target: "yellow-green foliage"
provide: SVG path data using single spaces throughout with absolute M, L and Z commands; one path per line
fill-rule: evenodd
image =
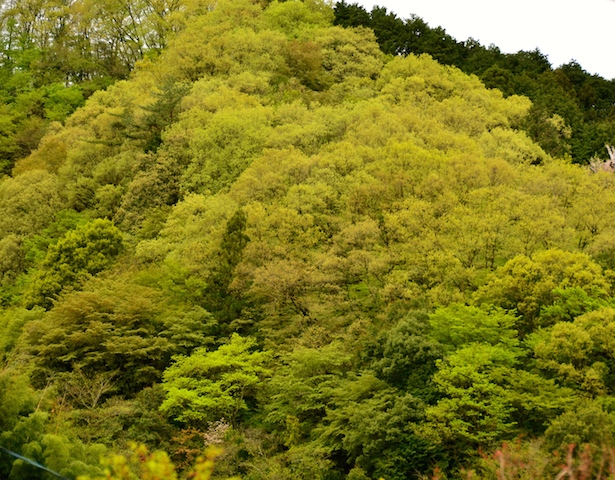
M 1 360 L 20 374 L 4 378 L 24 395 L 5 394 L 10 438 L 25 439 L 12 431 L 30 420 L 32 403 L 28 381 L 50 398 L 40 404 L 48 420 L 39 429 L 50 435 L 54 425 L 67 425 L 82 441 L 103 443 L 120 452 L 132 439 L 166 449 L 184 473 L 177 474 L 169 457 L 138 447 L 130 457 L 112 457 L 107 478 L 177 478 L 186 472 L 184 467 L 208 445 L 224 443 L 220 476 L 242 474 L 249 478 L 411 478 L 441 464 L 452 473 L 510 437 L 550 435 L 550 446 L 574 436 L 562 426 L 575 411 L 587 411 L 588 418 L 611 418 L 614 362 L 611 341 L 614 302 L 611 297 L 615 250 L 615 177 L 607 172 L 593 174 L 565 159 L 553 159 L 518 129 L 532 107 L 528 99 L 485 88 L 480 80 L 425 56 L 384 56 L 371 31 L 333 26 L 331 7 L 320 1 L 259 2 L 250 0 L 179 3 L 160 19 L 166 47 L 140 61 L 130 77 L 94 94 L 64 124 L 53 124 L 37 149 L 0 182 Z M 196 478 L 209 478 L 208 461 L 198 463 Z M 10 475 L 12 463 L 0 459 L 0 474 Z M 25 440 L 15 440 L 16 448 L 29 451 Z
M 105 474 L 101 476 L 79 476 L 77 480 L 175 480 L 179 478 L 174 465 L 165 452 L 160 451 L 150 452 L 145 445 L 132 443 L 130 455 L 113 455 L 103 460 Z M 212 448 L 206 451 L 204 456 L 198 458 L 188 475 L 195 480 L 209 480 L 213 474 L 216 458 L 220 456 L 222 452 L 219 448 Z

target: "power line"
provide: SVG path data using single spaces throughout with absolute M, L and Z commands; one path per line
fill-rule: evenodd
M 0 450 L 27 463 L 35 467 L 45 471 L 63 480 L 72 480 L 52 470 L 51 470 L 35 461 L 18 454 L 0 446 Z

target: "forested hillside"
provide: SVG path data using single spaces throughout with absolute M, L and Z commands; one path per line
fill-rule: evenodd
M 0 444 L 69 478 L 127 478 L 126 469 L 153 469 L 140 478 L 171 479 L 169 457 L 183 479 L 208 445 L 222 448 L 212 478 L 396 480 L 417 478 L 498 478 L 497 469 L 510 468 L 506 478 L 556 478 L 570 444 L 589 446 L 585 457 L 571 456 L 568 467 L 599 475 L 613 466 L 608 453 L 615 444 L 615 298 L 615 176 L 574 163 L 568 153 L 534 141 L 530 126 L 567 132 L 566 116 L 537 116 L 537 103 L 487 82 L 411 49 L 398 56 L 383 52 L 372 29 L 337 25 L 335 9 L 321 0 L 274 2 L 251 0 L 38 3 L 34 0 L 3 4 L 1 154 L 7 174 L 0 183 Z M 55 477 L 0 450 L 0 477 L 14 480 Z M 196 468 L 207 479 L 208 462 Z M 594 125 L 613 126 L 606 116 Z M 25 132 L 34 125 L 41 138 Z M 168 452 L 148 457 L 144 450 Z
M 400 55 L 428 53 L 442 64 L 456 66 L 466 73 L 477 75 L 487 88 L 497 88 L 506 96 L 514 94 L 528 96 L 533 103 L 528 116 L 523 120 L 522 128 L 530 137 L 549 153 L 556 156 L 570 155 L 574 163 L 587 164 L 592 157 L 608 158 L 604 145 L 615 143 L 615 80 L 589 74 L 574 60 L 555 69 L 550 64 L 547 56 L 538 51 L 523 51 L 513 54 L 503 54 L 496 45 L 485 46 L 470 38 L 466 41 L 456 41 L 442 27 L 431 27 L 420 18 L 415 16 L 404 20 L 382 7 L 375 7 L 370 13 L 356 3 L 347 3 L 343 0 L 335 5 L 335 24 L 346 26 L 365 26 L 373 29 L 383 52 L 394 55 Z
M 16 160 L 26 156 L 36 149 L 47 128 L 53 128 L 54 122 L 62 122 L 94 92 L 109 85 L 118 79 L 126 78 L 136 63 L 144 56 L 153 56 L 165 47 L 167 35 L 184 27 L 186 15 L 196 7 L 186 2 L 173 1 L 73 0 L 7 0 L 0 3 L 0 174 L 9 173 Z

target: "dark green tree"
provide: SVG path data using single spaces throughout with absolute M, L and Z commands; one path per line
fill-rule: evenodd
M 205 308 L 214 314 L 217 320 L 222 324 L 233 330 L 232 322 L 240 318 L 242 311 L 247 304 L 247 299 L 231 289 L 231 284 L 235 276 L 234 271 L 241 260 L 243 251 L 250 240 L 245 233 L 247 219 L 243 210 L 239 209 L 228 219 L 218 253 L 218 260 L 215 268 L 208 279 L 203 301 Z
M 36 273 L 25 295 L 25 304 L 29 307 L 37 305 L 49 308 L 62 290 L 69 287 L 77 287 L 88 278 L 101 272 L 109 267 L 123 250 L 123 235 L 110 221 L 99 219 L 70 231 L 56 243 L 50 246 L 44 259 L 39 269 Z

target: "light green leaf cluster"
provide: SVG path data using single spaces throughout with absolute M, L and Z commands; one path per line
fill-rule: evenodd
M 496 346 L 502 346 L 513 351 L 519 344 L 517 333 L 513 328 L 517 321 L 515 317 L 501 310 L 496 310 L 489 312 L 476 307 L 469 307 L 457 304 L 453 304 L 447 307 L 436 310 L 434 314 L 430 316 L 431 334 L 437 341 L 449 348 L 456 349 L 475 343 L 481 343 Z
M 189 356 L 176 356 L 174 362 L 164 373 L 162 385 L 168 394 L 160 409 L 186 425 L 201 426 L 220 420 L 225 420 L 236 423 L 242 415 L 248 412 L 261 383 L 271 372 L 267 366 L 271 356 L 270 352 L 251 351 L 256 345 L 256 340 L 252 338 L 244 338 L 234 333 L 228 344 L 220 346 L 217 350 L 210 352 L 203 348 L 197 349 Z

